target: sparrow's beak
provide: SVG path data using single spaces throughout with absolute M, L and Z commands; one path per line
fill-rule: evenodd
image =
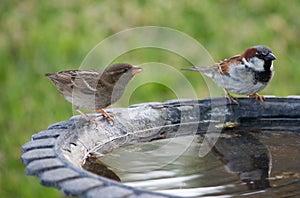
M 270 53 L 265 57 L 267 60 L 276 60 L 276 58 L 274 54 Z
M 141 67 L 133 66 L 131 70 L 132 75 L 135 75 L 143 71 L 143 69 Z

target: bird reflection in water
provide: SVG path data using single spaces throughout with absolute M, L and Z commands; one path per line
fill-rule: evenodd
M 86 159 L 84 165 L 83 163 L 83 168 L 86 170 L 98 175 L 101 176 L 114 180 L 119 182 L 121 181 L 117 174 L 113 172 L 113 171 L 109 169 L 109 167 L 104 164 L 100 161 L 96 155 L 92 154 L 90 154 Z
M 257 139 L 251 133 L 245 132 L 232 133 L 232 132 L 221 134 L 216 143 L 212 148 L 212 152 L 217 158 L 223 164 L 226 171 L 230 173 L 234 173 L 238 174 L 241 181 L 246 183 L 246 184 L 250 190 L 254 190 L 265 189 L 271 186 L 268 179 L 269 177 L 272 165 L 271 160 L 271 156 L 268 148 Z M 207 139 L 208 143 L 216 141 L 217 136 L 210 134 L 206 134 Z

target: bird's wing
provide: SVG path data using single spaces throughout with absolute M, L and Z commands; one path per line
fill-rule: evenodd
M 54 83 L 58 90 L 64 94 L 68 94 L 71 95 L 75 88 L 77 88 L 76 90 L 81 92 L 85 94 L 94 94 L 96 90 L 97 85 L 102 73 L 102 71 L 92 70 L 66 70 L 68 71 L 64 71 L 55 73 L 50 73 L 46 74 L 46 78 L 47 77 Z
M 188 68 L 183 68 L 183 70 L 197 71 L 201 72 L 210 77 L 214 74 L 217 73 L 219 73 L 223 75 L 228 75 L 229 73 L 229 67 L 233 65 L 240 64 L 242 63 L 242 58 L 240 55 L 236 55 L 236 56 L 224 60 L 214 64 L 215 65 L 209 66 L 196 66 Z
M 235 55 L 237 56 L 234 56 L 228 59 L 226 59 L 215 64 L 214 66 L 218 68 L 219 72 L 224 75 L 229 75 L 229 70 L 230 66 L 237 65 L 237 64 L 241 64 L 242 62 L 242 57 L 239 55 Z

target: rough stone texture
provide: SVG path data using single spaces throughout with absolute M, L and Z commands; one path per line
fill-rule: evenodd
M 46 186 L 50 186 L 57 187 L 57 184 L 62 181 L 75 178 L 80 177 L 80 174 L 77 172 L 68 168 L 64 168 L 59 168 L 52 170 L 46 171 L 44 172 L 40 175 L 41 183 Z
M 24 164 L 28 164 L 33 161 L 36 160 L 47 159 L 51 158 L 55 158 L 56 156 L 56 154 L 53 149 L 49 148 L 45 148 L 41 147 L 43 148 L 39 148 L 32 150 L 30 150 L 26 152 L 23 154 L 21 159 Z
M 31 175 L 39 175 L 39 174 L 44 172 L 50 170 L 61 167 L 64 167 L 65 164 L 63 162 L 56 158 L 45 158 L 47 159 L 42 159 L 33 161 L 28 164 L 26 170 L 25 169 L 26 174 Z
M 127 197 L 132 194 L 134 194 L 134 191 L 129 189 L 123 188 L 116 186 L 107 186 L 109 187 L 97 188 L 93 189 L 88 192 L 87 192 L 86 196 L 90 198 L 104 197 L 107 198 L 122 198 Z
M 53 138 L 51 137 L 55 138 L 57 137 L 62 133 L 67 131 L 62 130 L 52 129 L 47 129 L 49 130 L 45 130 L 35 134 L 32 136 L 32 140 L 42 139 L 49 138 Z
M 104 155 L 116 148 L 127 145 L 151 141 L 158 139 L 213 132 L 221 132 L 225 130 L 232 130 L 236 128 L 248 130 L 272 131 L 276 130 L 300 132 L 300 97 L 278 98 L 266 98 L 264 104 L 254 99 L 244 98 L 239 99 L 240 105 L 230 104 L 223 98 L 198 100 L 192 99 L 172 100 L 161 103 L 146 103 L 133 105 L 128 108 L 111 109 L 108 111 L 114 114 L 115 121 L 113 125 L 106 120 L 94 114 L 88 115 L 96 120 L 96 122 L 88 122 L 80 116 L 75 116 L 66 121 L 59 122 L 51 125 L 45 130 L 33 135 L 31 141 L 23 145 L 22 149 L 23 153 L 21 160 L 26 166 L 26 173 L 40 178 L 43 185 L 50 186 L 60 189 L 66 196 L 97 197 L 97 193 L 102 193 L 110 197 L 141 197 L 171 197 L 171 196 L 126 186 L 121 183 L 101 177 L 82 169 L 83 164 L 90 153 L 97 152 Z
M 96 187 L 101 187 L 103 184 L 104 183 L 100 181 L 92 178 L 87 178 L 81 177 L 83 178 L 77 178 L 64 181 L 60 183 L 60 187 L 63 193 L 67 196 L 76 196 L 82 194 L 90 189 L 92 189 Z
M 50 148 L 54 147 L 56 139 L 57 138 L 46 138 L 44 139 L 38 139 L 34 141 L 29 142 L 23 145 L 22 147 L 22 151 L 25 152 L 38 148 Z
M 174 197 L 175 198 L 176 196 L 167 195 L 169 196 L 164 195 L 166 196 L 160 195 L 151 195 L 143 193 L 144 194 L 138 194 L 127 197 L 130 198 L 159 198 L 172 197 L 173 198 Z

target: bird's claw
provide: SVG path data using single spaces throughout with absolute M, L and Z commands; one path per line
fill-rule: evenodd
M 231 102 L 236 104 L 239 105 L 239 101 L 238 103 L 237 99 L 232 96 L 228 94 L 226 94 L 225 97 L 229 99 L 230 103 L 231 103 Z
M 264 96 L 260 95 L 257 93 L 253 94 L 250 94 L 248 95 L 249 97 L 258 99 L 262 102 L 264 102 Z
M 97 109 L 99 110 L 95 110 L 95 112 L 103 114 L 101 115 L 103 116 L 107 119 L 111 121 L 113 124 L 114 122 L 114 116 L 112 114 L 108 113 L 103 109 Z
M 224 88 L 225 94 L 225 96 L 228 100 L 229 98 L 230 103 L 234 103 L 238 105 L 239 105 L 239 103 L 236 98 L 235 98 L 229 94 L 229 92 L 225 89 Z

